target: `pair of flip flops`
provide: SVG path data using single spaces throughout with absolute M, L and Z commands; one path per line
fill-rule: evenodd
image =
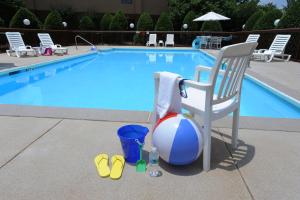
M 111 179 L 115 180 L 119 179 L 122 175 L 123 169 L 125 164 L 125 160 L 123 156 L 121 155 L 116 155 L 112 156 L 111 161 L 112 166 L 110 170 L 109 165 L 109 158 L 107 154 L 100 154 L 95 157 L 94 162 L 96 166 L 99 176 L 104 177 L 108 177 L 109 175 Z

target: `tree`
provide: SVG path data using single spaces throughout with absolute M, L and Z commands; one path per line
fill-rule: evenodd
M 4 27 L 5 26 L 5 22 L 0 16 L 0 27 Z
M 242 27 L 250 17 L 254 13 L 257 11 L 258 7 L 258 0 L 248 0 L 250 1 L 245 1 L 237 4 L 237 8 L 236 11 L 233 16 L 231 22 L 232 23 L 234 24 L 234 29 L 237 30 L 241 30 L 242 28 Z
M 142 31 L 148 31 L 153 30 L 153 20 L 149 13 L 145 12 L 143 12 L 140 16 L 137 23 L 137 30 Z
M 211 1 L 203 0 L 169 0 L 168 2 L 169 8 L 169 12 L 171 19 L 173 22 L 176 30 L 180 30 L 182 26 L 182 21 L 183 21 L 186 14 L 190 11 L 194 11 L 198 17 L 199 16 L 202 15 L 210 11 L 213 11 L 227 16 L 231 18 L 233 18 L 233 16 L 236 12 L 237 5 L 236 0 L 215 0 Z M 232 26 L 232 20 L 231 23 L 227 23 L 228 27 Z
M 95 11 L 90 11 L 87 13 L 87 17 L 88 15 L 92 21 L 94 25 L 94 28 L 92 29 L 98 29 L 99 31 L 101 24 L 100 25 L 101 21 L 101 20 L 103 16 L 102 14 L 98 13 Z
M 143 12 L 140 16 L 137 23 L 137 30 L 140 31 L 148 31 L 153 30 L 153 20 L 149 13 L 145 12 Z M 138 32 L 140 33 L 136 33 L 133 38 L 134 42 L 140 44 L 145 44 L 145 34 L 142 32 Z
M 201 29 L 201 31 L 222 31 L 222 27 L 219 21 L 206 21 L 204 22 L 203 23 Z
M 165 12 L 164 12 L 162 13 L 161 13 L 160 17 L 159 17 L 155 27 L 156 32 L 157 31 L 173 31 L 173 25 L 169 15 Z
M 127 19 L 122 11 L 117 11 L 119 12 L 115 13 L 114 18 L 113 16 L 112 20 L 110 24 L 110 30 L 126 30 L 128 25 L 128 23 Z
M 286 11 L 284 15 L 280 21 L 278 27 L 281 28 L 293 28 L 300 27 L 300 2 L 299 0 L 289 5 L 291 6 L 287 7 Z
M 63 28 L 62 23 L 62 18 L 60 14 L 57 10 L 54 10 L 50 12 L 46 18 L 44 24 L 44 29 L 61 29 Z
M 273 29 L 274 27 L 274 21 L 277 19 L 281 18 L 282 14 L 282 13 L 279 9 L 275 8 L 274 8 L 266 11 L 264 15 L 260 18 L 258 19 L 253 28 L 255 30 Z
M 109 30 L 109 27 L 113 17 L 110 13 L 106 13 L 102 18 L 100 22 L 100 29 L 103 30 Z
M 9 27 L 14 28 L 40 28 L 41 24 L 37 17 L 36 18 L 35 14 L 30 11 L 26 8 L 23 8 L 23 7 L 19 9 L 12 18 L 10 22 Z M 24 25 L 23 21 L 24 19 L 28 19 L 30 21 L 30 25 Z
M 188 25 L 188 29 L 186 30 L 194 31 L 198 30 L 198 23 L 193 21 L 196 17 L 196 15 L 194 11 L 189 11 L 184 18 L 183 22 L 182 23 L 182 24 L 186 24 Z M 182 30 L 184 30 L 183 27 Z
M 67 28 L 72 29 L 77 29 L 79 25 L 79 19 L 77 15 L 73 9 L 71 8 L 73 7 L 61 7 L 63 8 L 58 8 L 57 10 L 61 16 L 62 20 L 63 21 L 67 22 Z
M 294 4 L 294 3 L 298 1 L 296 0 L 287 0 L 287 8 L 288 8 Z
M 95 25 L 92 19 L 90 18 L 92 17 L 87 16 L 83 16 L 80 21 L 79 25 L 79 29 L 84 30 L 91 30 L 95 29 Z
M 175 26 L 177 30 L 181 30 L 180 29 L 182 25 L 181 22 L 182 22 L 185 15 L 188 11 L 192 10 L 191 5 L 191 0 L 169 0 L 168 2 L 169 10 L 169 14 L 171 19 L 174 23 L 174 27 Z
M 253 28 L 256 22 L 264 15 L 264 11 L 261 9 L 252 14 L 246 22 L 245 25 L 245 30 L 253 30 Z

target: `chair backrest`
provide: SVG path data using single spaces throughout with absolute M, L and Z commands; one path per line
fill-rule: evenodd
M 292 35 L 286 35 L 278 34 L 273 41 L 269 49 L 270 50 L 279 52 L 283 53 L 288 42 L 291 36 Z
M 11 50 L 15 50 L 19 48 L 20 47 L 25 47 L 25 45 L 21 35 L 20 32 L 6 32 L 5 34 L 9 43 L 10 47 Z
M 157 34 L 150 34 L 149 37 L 149 44 L 156 44 L 157 38 Z
M 38 36 L 42 46 L 50 46 L 54 45 L 54 44 L 49 34 L 47 33 L 38 33 Z
M 210 82 L 214 90 L 211 95 L 214 97 L 214 93 L 216 96 L 212 100 L 212 104 L 218 104 L 226 101 L 233 98 L 240 98 L 240 93 L 243 79 L 246 68 L 249 66 L 250 59 L 258 43 L 254 42 L 252 43 L 241 43 L 228 46 L 222 48 L 216 60 L 215 66 L 213 67 L 212 72 L 210 78 Z M 219 73 L 222 67 L 225 67 L 224 73 L 221 77 Z M 219 76 L 218 85 L 217 80 Z
M 166 37 L 166 43 L 174 43 L 174 34 L 167 34 Z
M 222 37 L 214 36 L 213 35 L 210 39 L 210 42 L 214 44 L 220 44 L 222 41 Z
M 260 34 L 249 34 L 245 42 L 247 43 L 252 42 L 257 42 L 260 37 Z

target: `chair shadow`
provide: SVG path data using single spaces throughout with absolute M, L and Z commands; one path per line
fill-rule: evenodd
M 219 169 L 230 171 L 236 170 L 238 168 L 242 167 L 247 164 L 253 159 L 255 152 L 254 146 L 247 144 L 243 141 L 239 139 L 239 144 L 237 149 L 232 149 L 231 144 L 213 136 L 212 137 L 211 168 L 210 170 Z M 192 163 L 188 165 L 181 166 L 177 166 L 169 164 L 161 159 L 159 160 L 159 164 L 161 168 L 169 173 L 180 176 L 190 176 L 198 174 L 203 171 L 203 155 L 201 154 L 197 160 Z M 221 132 L 213 131 L 221 137 L 226 138 L 226 140 L 231 139 L 229 136 L 225 135 Z

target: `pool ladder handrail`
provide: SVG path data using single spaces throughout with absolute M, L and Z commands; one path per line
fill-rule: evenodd
M 77 38 L 79 38 L 86 42 L 87 43 L 92 46 L 92 48 L 97 50 L 97 47 L 93 44 L 81 36 L 80 35 L 76 35 L 75 38 L 76 50 L 78 50 L 78 44 L 77 46 L 78 42 L 77 44 Z

